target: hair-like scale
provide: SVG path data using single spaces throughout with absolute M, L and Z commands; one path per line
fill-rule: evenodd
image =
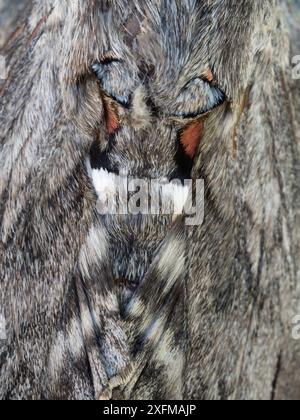
M 300 314 L 299 275 L 300 228 L 299 91 L 299 81 L 292 80 L 291 57 L 300 51 L 297 2 L 276 0 L 255 1 L 251 0 L 26 0 L 21 18 L 15 21 L 14 33 L 0 52 L 6 57 L 10 76 L 0 84 L 0 317 L 5 320 L 7 339 L 0 341 L 0 399 L 263 399 L 300 397 L 300 342 L 293 341 L 290 328 L 293 315 Z M 173 216 L 103 217 L 97 213 L 97 197 L 90 173 L 105 155 L 107 169 L 119 175 L 140 178 L 171 179 L 181 168 L 176 156 L 181 146 L 192 161 L 192 177 L 205 180 L 205 220 L 201 226 L 188 227 L 181 216 L 174 222 Z M 203 109 L 203 97 L 190 97 L 186 87 L 194 79 L 203 96 L 217 85 L 226 96 L 226 101 L 207 114 L 202 122 L 180 119 L 194 104 Z M 210 93 L 210 101 L 221 96 Z M 178 116 L 174 122 L 168 113 Z

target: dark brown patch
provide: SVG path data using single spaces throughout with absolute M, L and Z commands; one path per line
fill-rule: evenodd
M 124 25 L 124 29 L 125 33 L 124 40 L 125 44 L 129 47 L 132 47 L 134 41 L 141 32 L 141 28 L 142 16 L 135 14 L 130 16 Z

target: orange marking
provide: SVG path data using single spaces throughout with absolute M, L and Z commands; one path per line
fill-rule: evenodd
M 198 120 L 190 125 L 185 129 L 183 131 L 181 135 L 181 143 L 183 146 L 186 153 L 189 157 L 193 159 L 195 156 L 200 143 L 203 132 L 204 123 L 200 120 Z
M 112 135 L 119 129 L 120 125 L 116 112 L 108 105 L 106 111 L 106 121 L 108 133 L 110 135 Z
M 202 74 L 202 78 L 203 76 L 207 81 L 211 83 L 212 82 L 214 81 L 214 77 L 211 70 L 210 69 L 206 69 Z

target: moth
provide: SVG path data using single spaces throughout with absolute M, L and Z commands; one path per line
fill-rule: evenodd
M 299 143 L 297 115 L 299 88 L 290 75 L 290 59 L 299 38 L 297 23 L 298 3 L 267 0 L 262 4 L 248 0 L 189 0 L 77 1 L 28 0 L 15 30 L 3 50 L 9 70 L 8 78 L 1 85 L 0 106 L 0 315 L 5 324 L 5 337 L 0 346 L 0 399 L 169 399 L 257 399 L 296 398 L 299 387 L 299 344 L 291 338 L 289 313 L 299 311 L 298 268 L 299 227 Z M 117 203 L 121 208 L 137 196 L 134 214 L 101 212 L 103 203 L 114 195 L 114 186 L 125 186 L 131 179 L 147 186 L 152 179 L 165 186 L 168 212 L 143 213 L 143 197 L 135 183 L 125 200 L 118 198 Z M 186 180 L 204 180 L 204 223 L 188 226 L 183 210 L 188 196 Z

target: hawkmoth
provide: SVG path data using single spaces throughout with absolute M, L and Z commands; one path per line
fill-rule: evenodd
M 3 51 L 9 67 L 9 76 L 1 85 L 0 186 L 1 203 L 0 208 L 0 313 L 5 320 L 7 336 L 0 350 L 0 397 L 10 399 L 250 399 L 297 398 L 299 352 L 289 328 L 292 313 L 299 311 L 298 268 L 299 230 L 299 141 L 297 115 L 299 103 L 299 85 L 291 78 L 290 56 L 298 44 L 297 3 L 272 0 L 263 2 L 223 0 L 167 0 L 65 1 L 28 1 L 13 35 Z M 168 215 L 101 215 L 96 207 L 106 184 L 127 176 L 140 179 L 159 179 L 168 184 L 175 179 L 203 179 L 205 184 L 205 219 L 202 225 L 187 226 L 185 218 Z

